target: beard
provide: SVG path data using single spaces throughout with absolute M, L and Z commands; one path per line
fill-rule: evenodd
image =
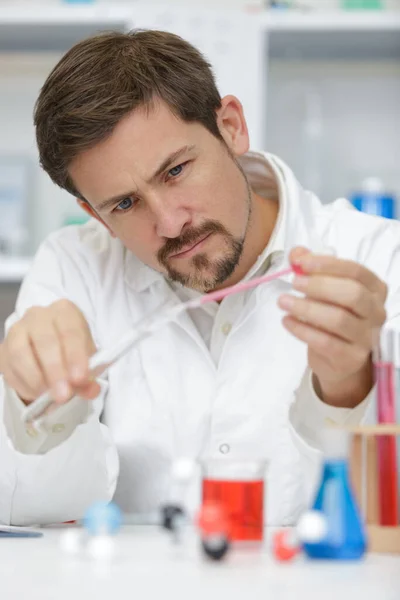
M 242 255 L 244 239 L 238 239 L 233 236 L 217 221 L 208 220 L 201 227 L 189 229 L 178 238 L 169 239 L 157 255 L 159 263 L 166 269 L 168 278 L 190 288 L 206 292 L 210 291 L 230 277 L 234 271 Z M 223 258 L 212 260 L 202 251 L 190 259 L 190 273 L 184 273 L 173 267 L 169 261 L 169 256 L 176 253 L 187 245 L 192 245 L 209 235 L 220 235 L 226 248 Z
M 203 292 L 209 292 L 225 282 L 233 273 L 239 262 L 243 252 L 244 243 L 251 215 L 251 190 L 246 177 L 245 178 L 247 193 L 247 205 L 248 209 L 247 220 L 244 234 L 241 238 L 235 237 L 219 222 L 214 220 L 208 220 L 199 227 L 187 229 L 180 237 L 168 239 L 164 245 L 157 254 L 157 258 L 161 266 L 166 270 L 168 278 L 185 286 Z M 204 252 L 199 252 L 190 259 L 190 273 L 184 273 L 175 268 L 170 264 L 169 257 L 187 246 L 192 246 L 208 235 L 220 235 L 223 245 L 226 249 L 223 256 L 213 260 Z

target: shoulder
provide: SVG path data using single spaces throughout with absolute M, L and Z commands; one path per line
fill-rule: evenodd
M 400 222 L 362 213 L 353 208 L 351 204 L 344 200 L 339 200 L 329 205 L 323 206 L 319 218 L 324 224 L 324 242 L 335 250 L 336 256 L 361 263 L 373 272 L 388 285 L 388 300 L 387 305 L 389 317 L 400 314 Z
M 93 218 L 84 225 L 74 225 L 65 227 L 50 234 L 41 244 L 34 261 L 34 268 L 57 271 L 63 274 L 64 280 L 82 278 L 88 282 L 95 279 L 100 283 L 104 284 L 110 273 L 122 275 L 125 263 L 126 251 L 121 242 L 111 236 L 105 227 Z
M 88 260 L 99 261 L 111 255 L 122 257 L 124 249 L 120 241 L 111 237 L 106 228 L 94 219 L 90 219 L 85 225 L 74 225 L 65 227 L 50 234 L 42 244 L 42 248 L 48 248 L 61 257 L 66 255 L 72 258 L 79 256 Z
M 130 251 L 126 249 L 120 240 L 112 237 L 104 226 L 94 219 L 83 225 L 66 227 L 51 234 L 44 242 L 38 253 L 36 260 L 40 264 L 40 268 L 46 267 L 47 263 L 52 262 L 56 270 L 63 272 L 65 280 L 74 280 L 78 277 L 85 282 L 86 287 L 97 287 L 103 296 L 108 291 L 116 289 L 116 285 L 124 286 L 127 282 L 134 291 L 139 291 L 144 286 L 160 276 L 141 261 Z
M 113 281 L 123 275 L 125 250 L 119 240 L 114 240 L 100 223 L 91 220 L 84 225 L 69 226 L 51 233 L 41 244 L 34 258 L 30 269 L 23 282 L 22 291 L 29 295 L 29 299 L 34 294 L 32 290 L 41 290 L 40 296 L 59 297 L 67 297 L 80 305 L 82 298 L 98 299 L 100 291 L 104 292 L 113 286 Z
M 388 259 L 400 249 L 400 222 L 362 213 L 357 210 L 345 199 L 340 199 L 330 204 L 322 206 L 318 216 L 319 225 L 327 242 L 336 250 L 338 255 L 363 263 L 379 263 Z

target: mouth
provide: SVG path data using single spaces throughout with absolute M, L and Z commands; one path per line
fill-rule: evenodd
M 190 257 L 203 247 L 206 241 L 213 233 L 208 233 L 203 237 L 192 245 L 186 246 L 176 254 L 172 254 L 169 258 L 177 259 L 186 258 Z

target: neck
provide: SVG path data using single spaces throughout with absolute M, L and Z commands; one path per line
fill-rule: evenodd
M 256 261 L 259 255 L 263 252 L 269 241 L 276 223 L 279 209 L 279 202 L 270 198 L 264 198 L 252 192 L 252 211 L 244 243 L 243 251 L 239 262 L 232 275 L 221 285 L 214 289 L 221 289 L 236 284 L 244 278 Z

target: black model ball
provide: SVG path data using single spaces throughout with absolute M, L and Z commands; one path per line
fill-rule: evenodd
M 174 532 L 182 523 L 185 518 L 185 513 L 183 509 L 178 505 L 172 504 L 168 504 L 161 507 L 161 523 L 163 528 L 169 531 Z
M 222 535 L 211 535 L 201 540 L 202 548 L 206 556 L 211 559 L 218 561 L 224 558 L 228 551 L 230 546 L 229 542 L 226 536 Z

